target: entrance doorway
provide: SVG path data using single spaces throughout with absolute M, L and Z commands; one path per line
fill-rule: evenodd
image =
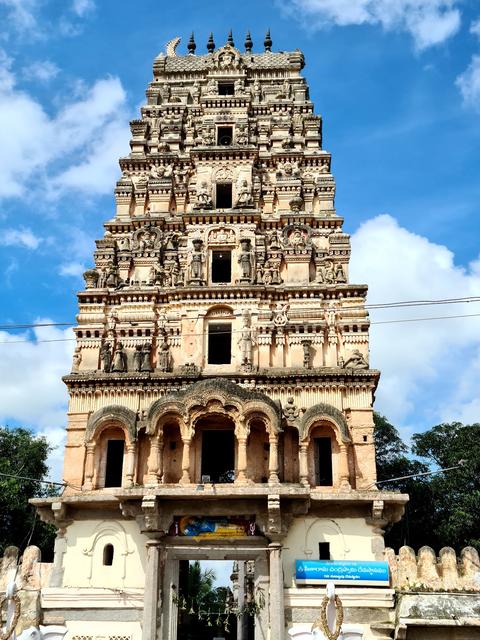
M 220 483 L 232 483 L 235 479 L 235 466 L 234 453 L 235 449 L 234 430 L 204 429 L 202 435 L 201 478 L 203 482 Z
M 254 561 L 218 561 L 180 560 L 179 565 L 179 576 L 177 604 L 178 615 L 177 632 L 177 640 L 254 640 L 255 630 L 255 617 L 257 604 L 254 586 Z

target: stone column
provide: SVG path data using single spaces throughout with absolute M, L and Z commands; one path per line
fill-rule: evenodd
M 160 540 L 148 540 L 146 543 L 146 559 L 145 580 L 144 599 L 142 640 L 155 640 L 159 637 L 158 630 L 160 614 L 160 593 L 161 585 L 160 556 L 162 550 Z
M 93 489 L 94 462 L 95 443 L 88 443 L 86 446 L 85 472 L 85 480 L 83 486 L 83 490 L 89 491 Z
M 277 484 L 279 483 L 278 468 L 278 438 L 277 434 L 271 434 L 269 438 L 269 483 Z
M 308 477 L 308 458 L 307 454 L 308 448 L 308 443 L 302 442 L 299 449 L 299 465 L 300 483 L 305 486 L 309 486 Z
M 282 640 L 285 636 L 284 590 L 282 558 L 282 545 L 277 542 L 269 543 L 268 550 L 269 548 L 270 587 L 269 592 L 270 596 L 269 603 L 270 625 L 270 638 L 273 640 Z
M 49 583 L 49 587 L 63 587 L 63 576 L 64 574 L 63 559 L 67 549 L 67 544 L 65 536 L 66 530 L 63 528 L 59 528 L 56 537 L 54 545 L 54 561 Z
M 153 436 L 150 441 L 150 451 L 147 463 L 147 468 L 148 478 L 147 483 L 153 485 L 157 485 L 161 476 L 160 471 L 160 450 L 163 444 L 161 437 Z
M 182 476 L 180 480 L 181 484 L 191 484 L 190 471 L 190 450 L 191 438 L 182 438 L 183 445 L 182 460 Z
M 247 477 L 246 473 L 247 467 L 247 437 L 242 436 L 236 439 L 238 443 L 237 462 L 237 474 L 235 482 L 239 484 L 245 484 L 247 481 Z
M 126 487 L 129 488 L 133 486 L 134 482 L 135 467 L 135 463 L 136 443 L 131 443 L 126 446 L 127 455 L 126 456 Z
M 346 490 L 351 490 L 351 487 L 349 479 L 348 453 L 347 445 L 344 443 L 340 443 L 340 462 L 339 466 L 340 476 L 340 488 Z

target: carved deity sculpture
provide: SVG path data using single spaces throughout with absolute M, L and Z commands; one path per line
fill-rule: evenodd
M 112 372 L 123 372 L 127 371 L 127 358 L 122 343 L 118 342 L 115 348 L 113 359 Z
M 167 372 L 171 371 L 171 362 L 170 349 L 167 338 L 166 334 L 164 334 L 162 343 L 159 345 L 158 352 L 158 368 L 163 372 Z
M 335 283 L 335 274 L 332 260 L 327 260 L 322 263 L 318 264 L 316 270 L 316 282 L 320 284 L 325 284 L 329 285 Z
M 288 318 L 287 313 L 290 306 L 288 303 L 283 304 L 278 302 L 274 311 L 274 315 L 273 319 L 275 326 L 284 326 L 288 323 Z
M 135 346 L 135 350 L 133 356 L 133 369 L 136 373 L 137 372 L 141 371 L 142 359 L 142 347 L 139 343 Z
M 243 325 L 238 343 L 241 353 L 241 365 L 251 365 L 252 363 L 253 346 L 256 344 L 253 335 L 254 331 L 251 327 L 251 318 L 249 312 L 245 311 L 243 314 Z
M 253 202 L 252 196 L 251 189 L 246 179 L 244 179 L 241 183 L 238 194 L 237 201 L 235 207 L 239 208 L 251 206 Z
M 141 355 L 142 355 L 140 371 L 145 372 L 152 372 L 151 357 L 151 343 L 145 343 L 141 349 Z
M 343 284 L 347 282 L 343 266 L 341 263 L 337 263 L 336 267 L 335 268 L 335 280 L 337 284 Z
M 100 356 L 101 368 L 103 372 L 108 373 L 111 371 L 112 361 L 112 354 L 110 344 L 106 342 L 102 346 L 100 350 Z
M 241 273 L 240 282 L 245 283 L 250 283 L 252 279 L 253 270 L 252 265 L 252 256 L 250 248 L 250 239 L 243 239 L 240 241 L 241 247 L 241 253 L 238 259 L 241 269 Z
M 273 229 L 268 238 L 268 244 L 270 249 L 280 249 L 282 245 L 282 242 L 279 234 L 277 229 Z
M 206 181 L 203 181 L 197 193 L 197 199 L 196 203 L 195 208 L 200 209 L 208 209 L 212 208 L 213 204 L 211 194 Z
M 189 283 L 199 283 L 203 281 L 203 277 L 204 255 L 202 248 L 203 243 L 201 239 L 197 238 L 193 240 L 193 250 L 190 257 L 190 274 Z
M 75 374 L 79 373 L 80 365 L 82 358 L 81 351 L 81 347 L 77 346 L 74 351 L 73 358 L 72 373 Z
M 288 421 L 292 421 L 296 420 L 299 416 L 300 412 L 299 408 L 295 405 L 293 397 L 288 397 L 286 406 L 283 409 L 284 416 Z
M 154 285 L 158 285 L 162 286 L 164 282 L 164 269 L 161 264 L 155 263 L 150 269 L 148 279 L 149 284 Z
M 302 343 L 304 357 L 303 360 L 303 367 L 307 369 L 311 369 L 312 365 L 311 340 L 303 340 Z
M 344 362 L 343 366 L 344 368 L 359 369 L 368 369 L 369 365 L 367 361 L 361 352 L 357 349 L 355 349 L 350 357 Z

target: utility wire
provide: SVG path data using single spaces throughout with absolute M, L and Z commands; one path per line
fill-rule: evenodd
M 394 308 L 398 308 L 422 306 L 442 305 L 447 304 L 458 304 L 480 302 L 480 296 L 470 296 L 461 298 L 451 298 L 428 300 L 412 300 L 391 302 L 366 304 L 361 306 L 332 307 L 328 310 L 349 310 L 347 311 L 368 309 L 372 310 Z M 4 330 L 23 329 L 41 327 L 75 326 L 75 323 L 61 322 L 52 322 L 50 323 L 25 323 L 21 324 L 15 323 L 0 325 L 0 330 Z
M 26 480 L 40 483 L 48 485 L 52 485 L 59 486 L 63 488 L 68 487 L 78 490 L 81 490 L 81 487 L 76 486 L 69 483 L 65 481 L 59 482 L 48 480 L 44 480 L 36 478 L 25 476 L 0 472 L 0 476 L 10 478 L 22 480 Z

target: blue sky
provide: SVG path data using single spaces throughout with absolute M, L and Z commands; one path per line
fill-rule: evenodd
M 82 286 L 81 272 L 90 265 L 95 239 L 102 235 L 102 223 L 114 214 L 113 187 L 119 173 L 117 158 L 128 153 L 129 119 L 136 117 L 150 79 L 153 59 L 174 35 L 183 37 L 178 51 L 184 53 L 190 32 L 194 30 L 198 53 L 204 52 L 210 30 L 218 47 L 225 42 L 230 27 L 241 50 L 247 28 L 251 31 L 255 51 L 261 51 L 265 30 L 271 28 L 274 50 L 302 49 L 306 58 L 305 73 L 317 111 L 324 117 L 324 147 L 333 153 L 333 170 L 337 183 L 337 211 L 346 218 L 345 229 L 353 235 L 352 280 L 370 283 L 369 302 L 448 298 L 480 295 L 479 231 L 480 195 L 480 3 L 469 0 L 246 0 L 241 3 L 86 0 L 0 0 L 0 325 L 44 320 L 73 323 L 76 310 L 75 292 Z M 372 326 L 371 364 L 383 370 L 376 406 L 408 435 L 444 420 L 479 420 L 480 317 Z M 66 394 L 59 377 L 70 369 L 72 345 L 68 329 L 47 327 L 33 331 L 2 328 L 0 334 L 0 423 L 23 424 L 47 434 L 57 446 L 62 443 Z M 479 303 L 372 312 L 372 321 L 444 315 L 480 313 Z

